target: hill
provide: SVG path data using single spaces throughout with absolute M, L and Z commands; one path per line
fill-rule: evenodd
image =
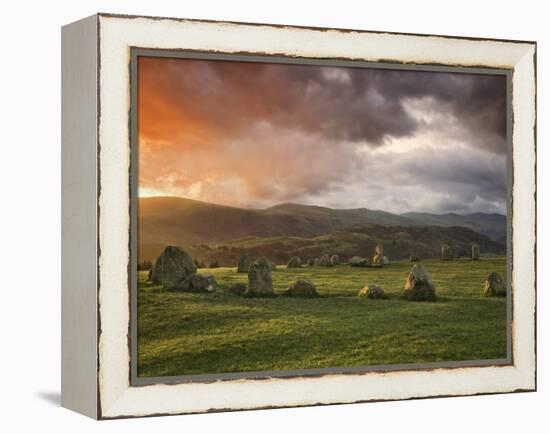
M 264 255 L 277 264 L 285 264 L 292 256 L 298 256 L 305 261 L 310 258 L 316 258 L 326 254 L 338 254 L 343 261 L 347 261 L 351 256 L 372 257 L 377 243 L 381 242 L 384 247 L 384 254 L 393 260 L 407 259 L 410 255 L 416 255 L 422 258 L 436 258 L 440 256 L 441 245 L 445 243 L 450 245 L 456 256 L 469 256 L 472 242 L 479 244 L 482 252 L 498 255 L 506 254 L 504 246 L 493 241 L 486 236 L 462 227 L 441 227 L 437 226 L 413 227 L 371 225 L 364 227 L 355 227 L 311 238 L 282 236 L 265 238 L 247 237 L 230 241 L 216 246 L 194 245 L 189 247 L 190 254 L 206 265 L 217 262 L 222 266 L 234 266 L 241 255 L 246 254 L 253 259 Z
M 433 214 L 415 213 L 400 215 L 363 208 L 345 210 L 295 204 L 282 204 L 263 210 L 245 209 L 212 204 L 183 198 L 163 197 L 139 198 L 139 260 L 154 259 L 167 244 L 180 245 L 192 251 L 204 260 L 217 259 L 223 262 L 233 262 L 234 256 L 246 252 L 265 252 L 274 259 L 282 261 L 290 254 L 298 252 L 303 256 L 314 255 L 332 244 L 332 253 L 370 255 L 375 242 L 382 240 L 396 249 L 390 247 L 392 258 L 405 257 L 411 252 L 427 257 L 436 256 L 442 242 L 448 242 L 462 252 L 472 242 L 478 242 L 484 252 L 502 253 L 503 246 L 471 228 L 489 229 L 489 216 L 497 216 L 505 222 L 505 216 L 481 214 L 466 216 L 451 214 L 439 216 Z M 460 221 L 464 227 L 453 226 L 455 221 Z
M 486 235 L 495 241 L 506 244 L 506 224 L 507 226 L 506 216 L 494 213 L 475 213 L 466 215 L 462 215 L 454 213 L 449 213 L 440 215 L 427 213 L 411 212 L 401 215 L 417 225 L 457 226 L 461 226 L 469 228 L 475 231 Z

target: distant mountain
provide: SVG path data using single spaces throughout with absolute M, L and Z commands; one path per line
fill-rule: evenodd
M 325 207 L 304 205 L 298 204 L 286 203 L 267 208 L 265 211 L 269 213 L 299 215 L 305 217 L 326 220 L 341 228 L 356 225 L 373 224 L 394 226 L 395 225 L 410 226 L 415 225 L 414 221 L 404 216 L 387 212 L 363 208 L 351 209 L 334 209 Z
M 454 213 L 449 213 L 440 215 L 436 214 L 414 212 L 411 212 L 400 215 L 412 221 L 417 225 L 422 226 L 428 225 L 447 226 L 460 226 L 469 228 L 477 232 L 487 235 L 493 240 L 505 244 L 507 221 L 506 216 L 494 213 L 490 214 L 484 213 L 475 213 L 466 215 L 462 215 Z
M 295 204 L 282 204 L 263 210 L 245 209 L 212 204 L 183 198 L 167 197 L 139 198 L 138 212 L 139 238 L 139 254 L 140 260 L 155 258 L 167 244 L 179 245 L 191 250 L 207 250 L 218 245 L 228 246 L 237 243 L 242 239 L 254 240 L 264 245 L 262 239 L 297 238 L 304 240 L 311 240 L 325 235 L 347 233 L 366 233 L 370 232 L 369 236 L 381 238 L 384 227 L 392 227 L 390 231 L 404 233 L 406 237 L 415 237 L 408 228 L 431 226 L 435 228 L 423 230 L 432 234 L 441 232 L 440 228 L 436 230 L 435 226 L 449 227 L 456 226 L 458 222 L 464 228 L 448 230 L 445 236 L 452 240 L 451 232 L 456 234 L 466 228 L 471 229 L 465 237 L 472 241 L 485 243 L 495 252 L 499 243 L 490 244 L 491 240 L 486 237 L 479 239 L 479 234 L 471 231 L 484 231 L 495 228 L 489 225 L 489 217 L 498 215 L 476 214 L 465 216 L 450 214 L 439 216 L 431 214 L 410 213 L 405 215 L 399 215 L 381 211 L 375 211 L 363 208 L 346 210 Z M 389 234 L 383 236 L 393 239 Z M 505 221 L 505 216 L 498 216 Z

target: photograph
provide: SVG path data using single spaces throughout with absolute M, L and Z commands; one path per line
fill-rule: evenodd
M 532 434 L 547 433 L 550 376 L 540 372 L 550 365 L 550 308 L 548 260 L 550 208 L 549 130 L 550 86 L 545 84 L 550 56 L 550 28 L 543 2 L 531 0 L 507 4 L 466 0 L 451 6 L 435 0 L 374 2 L 344 0 L 314 4 L 310 2 L 87 0 L 57 4 L 25 0 L 3 3 L 2 133 L 2 201 L 3 290 L 1 323 L 4 411 L 0 420 L 0 433 L 39 433 L 52 426 L 59 433 L 335 434 L 342 430 L 413 434 Z
M 359 370 L 511 364 L 510 211 L 510 70 L 442 67 L 413 67 L 381 63 L 302 61 L 298 59 L 218 56 L 142 50 L 134 56 L 133 141 L 136 213 L 133 279 L 136 299 L 137 379 L 231 374 L 270 377 Z

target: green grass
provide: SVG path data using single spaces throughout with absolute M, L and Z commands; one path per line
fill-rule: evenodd
M 353 268 L 346 265 L 331 268 L 315 267 L 287 270 L 282 266 L 272 273 L 275 292 L 279 293 L 297 278 L 309 278 L 316 285 L 321 297 L 313 299 L 279 297 L 269 298 L 242 298 L 223 291 L 234 282 L 247 282 L 247 274 L 237 274 L 234 268 L 203 269 L 198 271 L 215 275 L 222 289 L 214 294 L 194 294 L 165 291 L 146 282 L 144 272 L 139 273 L 138 296 L 138 375 L 142 377 L 273 370 L 360 366 L 385 364 L 492 359 L 506 357 L 506 299 L 483 297 L 483 284 L 488 273 L 493 270 L 506 277 L 506 258 L 498 257 L 478 261 L 460 260 L 445 262 L 434 260 L 423 261 L 434 281 L 439 299 L 434 303 L 409 302 L 401 298 L 407 275 L 413 264 L 405 261 L 393 263 L 383 268 Z M 356 297 L 357 292 L 367 283 L 378 284 L 390 295 L 388 300 L 371 300 Z

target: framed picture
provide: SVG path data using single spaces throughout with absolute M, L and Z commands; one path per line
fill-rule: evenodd
M 535 290 L 536 43 L 528 42 L 98 14 L 62 28 L 63 239 L 62 244 L 62 405 L 97 419 L 530 391 L 536 390 Z

